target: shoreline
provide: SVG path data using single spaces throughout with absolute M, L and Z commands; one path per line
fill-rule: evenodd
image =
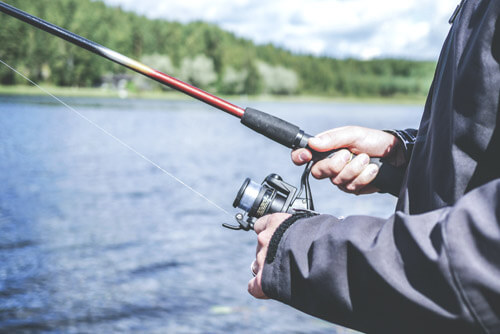
M 383 97 L 371 96 L 361 97 L 355 96 L 335 97 L 308 95 L 295 95 L 285 96 L 263 95 L 252 96 L 244 95 L 236 95 L 228 96 L 220 95 L 221 98 L 234 101 L 280 102 L 313 103 L 351 103 L 374 104 L 384 104 L 423 105 L 425 102 L 425 97 L 421 96 L 412 96 L 400 95 L 389 97 Z M 55 96 L 62 97 L 103 98 L 142 99 L 175 100 L 194 100 L 190 97 L 177 91 L 165 92 L 159 91 L 139 92 L 122 91 L 98 88 L 65 87 L 51 86 L 41 86 Z M 47 96 L 47 94 L 35 86 L 26 86 L 22 85 L 10 86 L 0 85 L 0 95 L 7 96 Z

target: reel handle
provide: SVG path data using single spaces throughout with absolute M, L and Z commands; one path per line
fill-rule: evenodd
M 279 118 L 258 110 L 251 108 L 246 108 L 241 120 L 242 124 L 263 135 L 291 149 L 306 148 L 310 150 L 313 154 L 313 160 L 320 160 L 326 158 L 338 150 L 319 152 L 312 150 L 308 145 L 308 141 L 312 136 L 307 134 L 297 126 Z M 370 162 L 379 166 L 379 171 L 375 180 L 371 183 L 383 192 L 388 192 L 398 197 L 406 169 L 393 166 L 386 162 L 381 158 L 371 158 Z

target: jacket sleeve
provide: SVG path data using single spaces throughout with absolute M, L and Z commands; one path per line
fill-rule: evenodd
M 275 233 L 268 252 L 262 280 L 263 289 L 267 296 L 279 300 L 314 316 L 345 326 L 372 333 L 425 333 L 444 332 L 455 333 L 500 332 L 500 205 L 500 180 L 495 180 L 465 195 L 456 205 L 420 215 L 410 216 L 398 213 L 388 219 L 359 216 L 352 216 L 342 220 L 326 215 L 299 219 L 281 233 Z

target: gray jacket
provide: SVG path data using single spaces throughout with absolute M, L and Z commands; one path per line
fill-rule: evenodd
M 389 219 L 360 216 L 352 216 L 342 220 L 326 215 L 305 218 L 301 216 L 291 218 L 276 231 L 270 244 L 263 275 L 263 289 L 267 295 L 320 318 L 362 331 L 373 333 L 467 333 L 475 332 L 500 333 L 500 120 L 499 116 L 500 78 L 500 0 L 467 0 L 457 17 L 443 48 L 418 132 L 399 132 L 406 144 L 411 157 L 402 186 L 395 214 Z

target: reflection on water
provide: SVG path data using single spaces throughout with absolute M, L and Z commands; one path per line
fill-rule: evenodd
M 47 98 L 0 97 L 0 278 L 0 332 L 53 333 L 106 333 L 110 332 L 173 333 L 333 333 L 335 327 L 273 301 L 255 301 L 246 293 L 246 284 L 250 278 L 249 265 L 255 251 L 254 233 L 228 231 L 220 227 L 223 222 L 233 223 L 231 218 L 66 109 Z M 158 101 L 95 99 L 69 99 L 69 103 L 91 119 L 233 214 L 231 203 L 243 180 L 248 176 L 260 182 L 270 172 L 280 173 L 289 183 L 298 184 L 301 171 L 290 163 L 288 151 L 243 127 L 232 117 L 193 101 Z M 353 105 L 349 104 L 251 103 L 256 107 L 292 121 L 311 133 L 346 124 L 357 124 L 381 128 L 416 127 L 420 112 L 419 107 Z M 337 192 L 326 182 L 311 181 L 317 209 L 337 215 L 364 214 L 389 216 L 396 201 L 388 195 L 354 197 Z

